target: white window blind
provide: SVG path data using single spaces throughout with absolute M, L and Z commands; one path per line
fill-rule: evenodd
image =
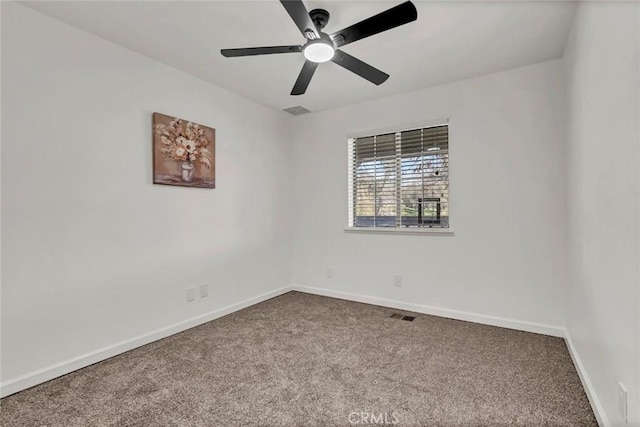
M 351 227 L 414 227 L 449 228 L 449 171 L 448 166 L 449 156 L 448 125 L 437 126 L 349 139 L 349 222 Z

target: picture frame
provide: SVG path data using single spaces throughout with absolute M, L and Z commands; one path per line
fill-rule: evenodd
M 215 188 L 215 129 L 192 121 L 154 112 L 153 117 L 153 184 L 204 188 Z

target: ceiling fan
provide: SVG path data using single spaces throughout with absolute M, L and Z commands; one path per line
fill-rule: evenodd
M 401 4 L 339 31 L 329 34 L 320 31 L 327 25 L 330 15 L 325 9 L 314 9 L 309 13 L 301 0 L 279 0 L 307 40 L 303 45 L 259 47 L 228 49 L 222 49 L 221 54 L 226 57 L 234 57 L 286 53 L 303 53 L 306 60 L 292 90 L 291 95 L 299 95 L 304 94 L 319 63 L 331 61 L 375 84 L 379 85 L 388 79 L 389 75 L 339 49 L 341 47 L 359 40 L 408 23 L 417 19 L 417 10 L 411 1 L 407 1 Z

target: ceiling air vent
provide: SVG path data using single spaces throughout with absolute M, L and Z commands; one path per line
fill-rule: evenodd
M 310 113 L 311 111 L 301 106 L 296 106 L 292 107 L 286 108 L 282 111 L 284 111 L 295 116 L 297 116 L 303 114 Z

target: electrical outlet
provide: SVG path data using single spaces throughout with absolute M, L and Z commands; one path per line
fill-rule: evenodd
M 189 288 L 187 289 L 186 290 L 186 300 L 187 302 L 191 302 L 194 301 L 195 297 L 195 289 L 193 288 Z
M 329 278 L 333 278 L 334 272 L 335 271 L 331 268 L 327 268 L 326 271 L 326 277 Z
M 201 284 L 199 288 L 200 296 L 200 298 L 204 298 L 208 296 L 208 284 Z
M 623 383 L 619 381 L 618 386 L 618 408 L 619 412 L 623 419 L 626 425 L 628 423 L 628 419 L 627 415 L 628 409 L 627 394 L 627 390 Z
M 402 279 L 401 275 L 397 274 L 398 275 L 394 275 L 394 281 L 393 283 L 394 287 L 401 287 L 402 283 Z

